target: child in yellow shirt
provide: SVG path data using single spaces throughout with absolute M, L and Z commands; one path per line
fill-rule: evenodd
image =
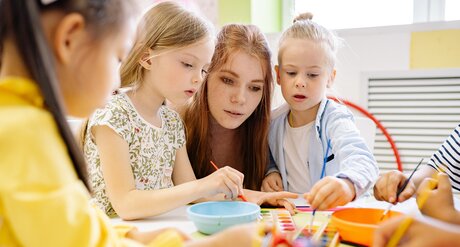
M 93 0 L 89 1 L 65 0 L 1 0 L 0 5 L 0 145 L 0 246 L 138 246 L 142 243 L 154 246 L 189 245 L 213 246 L 216 242 L 250 246 L 258 237 L 254 225 L 235 228 L 203 240 L 184 243 L 184 237 L 178 232 L 171 230 L 152 232 L 140 232 L 131 227 L 114 227 L 103 213 L 89 204 L 88 182 L 86 182 L 84 161 L 65 119 L 65 113 L 77 117 L 87 117 L 95 108 L 103 106 L 108 95 L 117 85 L 118 65 L 130 48 L 130 40 L 126 38 L 132 36 L 135 19 L 131 17 L 130 2 L 121 0 Z M 232 242 L 227 240 L 234 235 L 240 236 Z M 235 244 L 235 240 L 247 242 Z

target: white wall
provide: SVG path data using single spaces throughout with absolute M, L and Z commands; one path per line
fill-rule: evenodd
M 344 39 L 344 46 L 340 49 L 338 54 L 337 75 L 335 84 L 335 88 L 340 97 L 344 98 L 363 106 L 366 105 L 367 98 L 365 89 L 361 82 L 361 75 L 363 72 L 387 70 L 406 70 L 410 69 L 410 40 L 412 32 L 437 30 L 448 29 L 460 29 L 460 21 L 452 21 L 450 22 L 443 22 L 421 23 L 409 25 L 367 28 L 337 30 L 336 32 L 340 37 Z M 267 34 L 268 39 L 273 53 L 273 63 L 277 63 L 276 59 L 277 55 L 279 34 Z M 283 101 L 278 85 L 276 85 L 273 103 L 273 107 L 280 105 Z

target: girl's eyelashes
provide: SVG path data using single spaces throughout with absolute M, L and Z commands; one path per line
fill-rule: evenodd
M 310 78 L 315 78 L 319 76 L 319 74 L 316 74 L 310 73 L 306 75 Z
M 202 71 L 202 75 L 205 76 L 208 74 L 208 71 L 204 69 Z
M 296 76 L 297 74 L 297 72 L 287 71 L 286 70 L 286 74 L 289 76 Z

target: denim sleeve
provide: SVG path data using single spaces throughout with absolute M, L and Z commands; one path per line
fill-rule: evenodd
M 340 171 L 334 176 L 341 178 L 349 179 L 354 184 L 357 198 L 373 186 L 378 176 L 378 167 L 375 158 L 365 143 L 364 139 L 360 135 L 358 130 L 354 123 L 353 117 L 351 113 L 341 112 L 330 118 L 328 122 L 327 134 L 331 140 L 333 151 L 340 164 Z

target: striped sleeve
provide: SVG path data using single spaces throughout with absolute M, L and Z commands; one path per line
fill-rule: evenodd
M 428 165 L 435 169 L 439 171 L 444 171 L 449 176 L 453 189 L 460 191 L 460 123 L 445 141 L 439 149 L 433 154 L 428 163 Z

